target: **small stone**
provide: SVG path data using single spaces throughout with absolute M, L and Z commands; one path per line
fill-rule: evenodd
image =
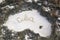
M 60 17 L 58 17 L 58 20 L 60 20 Z

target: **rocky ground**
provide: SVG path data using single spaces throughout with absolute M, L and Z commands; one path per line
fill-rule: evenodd
M 50 0 L 46 1 L 48 0 L 42 0 L 44 1 L 41 0 L 36 2 L 32 1 L 32 4 L 30 1 L 29 3 L 23 0 L 12 0 L 14 1 L 10 0 L 6 0 L 0 3 L 0 40 L 25 40 L 25 35 L 27 34 L 28 35 L 28 39 L 26 40 L 60 40 L 60 0 Z M 39 34 L 35 34 L 35 33 L 27 29 L 27 30 L 20 32 L 15 32 L 11 30 L 10 30 L 6 27 L 1 25 L 7 20 L 8 16 L 12 14 L 12 15 L 18 12 L 20 11 L 18 10 L 23 11 L 24 11 L 23 7 L 24 8 L 26 9 L 24 10 L 37 9 L 40 13 L 41 11 L 41 15 L 47 18 L 52 25 L 52 31 L 53 29 L 51 36 L 47 38 L 41 37 L 40 38 Z M 13 5 L 14 7 L 15 8 L 12 7 Z M 10 8 L 11 7 L 13 8 Z M 32 36 L 31 37 L 31 35 L 32 35 Z

